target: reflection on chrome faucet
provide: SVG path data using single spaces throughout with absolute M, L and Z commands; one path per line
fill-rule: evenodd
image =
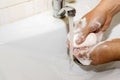
M 64 15 L 67 14 L 67 16 L 74 17 L 76 12 L 75 8 L 69 6 L 65 6 L 65 0 L 53 0 L 53 5 L 54 13 L 54 17 L 58 18 L 62 18 L 66 16 Z

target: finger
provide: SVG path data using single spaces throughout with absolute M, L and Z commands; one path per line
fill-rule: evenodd
M 97 43 L 101 41 L 103 37 L 103 31 L 100 30 L 99 32 L 95 33 L 97 37 Z
M 79 53 L 80 49 L 75 48 L 73 52 L 73 55 L 77 58 L 81 58 L 83 56 Z
M 104 25 L 101 30 L 102 32 L 103 30 L 103 32 L 107 30 L 110 25 L 111 21 L 112 21 L 112 17 L 111 16 L 107 16 L 107 19 Z
M 104 42 L 101 42 L 95 45 L 90 51 L 90 58 L 92 61 L 92 63 L 90 64 L 95 65 L 99 64 L 100 59 L 101 59 L 103 58 L 99 58 L 102 56 L 102 52 L 104 52 L 105 49 L 104 46 L 101 46 L 107 41 L 102 41 Z M 101 53 L 101 56 L 100 55 Z M 103 55 L 104 55 L 105 54 L 103 54 Z
M 67 48 L 70 49 L 70 42 L 71 41 L 67 40 Z
M 79 36 L 79 37 L 76 41 L 77 44 L 79 44 L 83 42 L 88 35 L 89 33 L 98 31 L 100 29 L 101 25 L 101 23 L 95 20 L 91 21 L 87 26 L 88 27 L 83 28 L 80 35 Z
M 85 29 L 84 27 L 78 36 L 77 40 L 76 41 L 77 44 L 81 44 L 85 39 L 90 32 L 90 28 L 89 27 L 85 27 Z

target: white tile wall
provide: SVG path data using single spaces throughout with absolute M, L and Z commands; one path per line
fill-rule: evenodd
M 0 25 L 6 24 L 12 22 L 13 22 L 22 18 L 24 18 L 35 14 L 38 13 L 42 12 L 50 8 L 51 4 L 51 1 L 49 0 L 0 0 Z
M 22 3 L 30 0 L 0 0 L 0 8 L 5 8 L 11 6 L 16 5 L 20 3 Z

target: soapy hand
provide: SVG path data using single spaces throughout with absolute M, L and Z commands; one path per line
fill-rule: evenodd
M 86 26 L 84 27 L 83 28 L 81 32 L 79 34 L 80 36 L 76 41 L 77 44 L 80 44 L 85 40 L 89 33 L 95 33 L 101 31 L 103 31 L 104 32 L 109 26 L 111 22 L 112 18 L 112 16 L 106 13 L 108 12 L 105 11 L 98 8 L 100 7 L 97 7 L 82 17 L 86 19 Z M 80 28 L 82 22 L 81 21 L 77 24 L 77 28 Z
M 115 0 L 117 1 L 111 0 L 101 0 L 101 1 L 93 10 L 89 12 L 85 15 L 84 15 L 75 28 L 76 31 L 74 37 L 73 42 L 74 40 L 73 48 L 74 46 L 74 53 L 73 53 L 76 58 L 81 62 L 86 65 L 89 65 L 90 63 L 94 65 L 101 64 L 117 60 L 120 60 L 120 48 L 119 50 L 120 44 L 120 39 L 118 40 L 112 41 L 100 42 L 101 37 L 97 36 L 96 38 L 98 39 L 94 40 L 95 43 L 91 45 L 89 43 L 90 40 L 87 38 L 91 38 L 90 37 L 92 32 L 94 35 L 92 35 L 95 39 L 95 35 L 99 34 L 98 33 L 106 31 L 110 24 L 113 16 L 119 12 L 120 10 L 120 0 Z M 70 48 L 70 42 L 68 38 L 68 48 Z
M 96 39 L 98 38 L 96 37 L 101 35 L 101 33 L 96 34 L 92 33 L 91 33 L 87 36 L 86 40 L 82 43 L 82 46 L 79 45 L 79 47 L 77 46 L 78 47 L 74 47 L 74 51 L 73 55 L 77 58 L 80 63 L 84 65 L 97 65 L 106 63 L 114 61 L 119 61 L 120 59 L 120 38 L 111 40 L 109 41 L 104 41 L 97 43 Z M 90 43 L 88 42 L 92 40 L 90 37 L 94 38 L 95 39 L 94 42 Z
M 81 38 L 81 34 L 80 34 L 83 29 L 87 24 L 86 23 L 86 18 L 84 18 L 80 20 L 81 22 L 81 24 L 78 29 L 78 26 L 75 26 L 73 29 L 73 40 L 72 44 L 73 48 L 73 54 L 80 62 L 81 63 L 84 65 L 89 65 L 91 62 L 89 55 L 91 54 L 89 54 L 92 48 L 93 47 L 98 43 L 101 41 L 103 33 L 102 31 L 99 31 L 95 33 L 92 33 L 88 34 L 88 35 L 84 41 L 80 44 L 77 44 L 76 41 L 80 36 Z M 72 35 L 68 34 L 68 48 L 70 49 L 71 44 L 70 40 L 70 36 Z
M 83 43 L 79 44 L 79 45 L 75 43 L 76 36 L 75 35 L 77 34 L 74 34 L 74 40 L 73 41 L 74 45 L 73 43 L 74 49 L 73 50 L 73 54 L 75 57 L 76 58 L 77 58 L 80 63 L 84 65 L 90 65 L 90 64 L 92 60 L 90 58 L 90 53 L 93 49 L 95 45 L 96 47 L 97 42 L 98 44 L 102 38 L 103 33 L 101 32 L 97 32 L 99 33 L 91 33 L 87 36 L 85 41 Z
M 114 15 L 116 15 L 120 10 L 120 0 L 101 0 L 99 4 L 91 11 L 87 13 L 87 14 L 82 17 L 85 18 L 86 18 L 87 25 L 85 26 L 80 34 L 82 36 L 75 42 L 78 44 L 82 43 L 86 38 L 88 34 L 93 32 L 94 34 L 94 32 L 103 31 L 103 32 L 106 31 L 109 26 Z M 81 20 L 78 25 L 78 29 L 81 24 Z
M 90 60 L 91 60 L 89 65 L 97 65 L 106 63 L 114 61 L 119 61 L 120 59 L 120 38 L 118 38 L 108 41 L 103 41 L 99 43 L 93 47 L 91 45 L 91 49 L 89 51 L 89 56 Z M 88 54 L 88 52 L 86 52 L 82 55 L 80 54 L 78 54 L 78 50 L 74 53 L 77 54 L 79 55 L 75 55 L 77 56 L 76 57 L 79 61 L 79 58 L 83 58 L 87 56 L 86 54 Z M 85 48 L 82 49 L 89 49 L 85 47 Z M 82 64 L 84 65 L 83 62 Z M 83 60 L 85 60 L 84 58 Z

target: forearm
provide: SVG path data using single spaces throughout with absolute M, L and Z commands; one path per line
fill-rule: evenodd
M 120 0 L 101 0 L 101 2 L 99 4 L 96 8 L 99 8 L 99 10 L 104 11 L 108 14 L 111 14 L 109 15 L 113 16 L 120 11 Z

